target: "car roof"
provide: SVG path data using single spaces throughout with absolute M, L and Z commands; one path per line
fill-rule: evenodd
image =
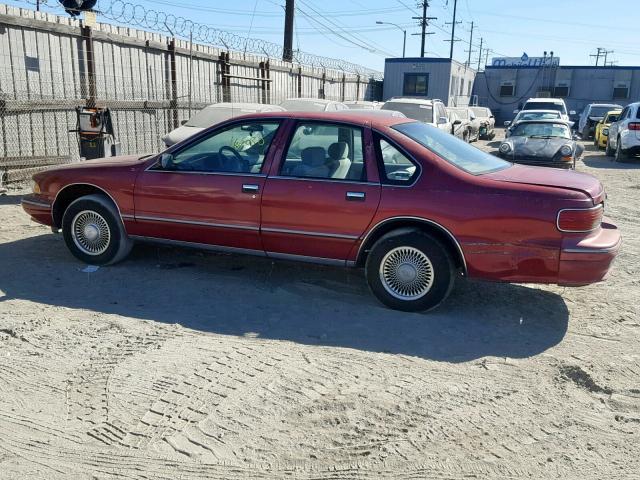
M 560 114 L 560 112 L 556 110 L 542 109 L 532 109 L 528 110 L 522 110 L 518 113 L 526 114 L 535 113 L 547 113 Z
M 564 125 L 568 127 L 570 127 L 569 122 L 564 120 L 558 119 L 532 119 L 528 120 L 524 120 L 518 121 L 518 124 L 535 123 L 544 123 L 557 124 L 559 123 Z
M 537 98 L 529 98 L 526 103 L 548 102 L 555 103 L 564 103 L 564 99 L 554 98 L 541 98 L 535 97 Z
M 331 103 L 339 103 L 339 102 L 335 100 L 323 99 L 314 98 L 302 97 L 290 97 L 292 98 L 287 98 L 282 102 L 291 101 L 309 102 L 318 103 L 328 104 Z
M 384 103 L 391 103 L 389 102 L 400 103 L 419 104 L 428 105 L 432 105 L 435 100 L 429 99 L 418 98 L 404 97 L 400 97 L 396 98 L 391 98 Z
M 601 103 L 593 103 L 588 105 L 591 107 L 614 107 L 619 108 L 620 106 L 619 104 Z
M 275 111 L 279 111 L 282 107 L 275 105 L 255 103 L 233 102 L 219 102 L 221 103 L 212 104 L 205 107 L 206 108 L 217 108 L 240 109 L 251 109 L 257 111 L 270 110 Z
M 374 128 L 382 128 L 404 123 L 414 123 L 417 121 L 409 118 L 381 114 L 375 111 L 369 110 L 345 110 L 347 111 L 329 112 L 295 112 L 291 111 L 277 112 L 262 112 L 240 116 L 233 119 L 234 121 L 240 119 L 258 119 L 281 118 L 289 118 L 299 120 L 303 120 L 333 122 L 342 122 L 360 126 L 365 126 L 369 125 Z

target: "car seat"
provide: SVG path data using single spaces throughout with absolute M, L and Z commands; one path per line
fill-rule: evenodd
M 349 153 L 349 145 L 345 142 L 336 142 L 329 145 L 328 152 L 330 173 L 330 177 L 336 179 L 346 179 L 352 162 L 348 157 Z
M 326 161 L 326 153 L 324 147 L 315 146 L 304 148 L 301 152 L 301 164 L 295 167 L 292 172 L 292 176 L 329 178 L 330 169 Z

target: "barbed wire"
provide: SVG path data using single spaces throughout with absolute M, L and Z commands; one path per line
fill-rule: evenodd
M 260 39 L 245 37 L 182 17 L 123 0 L 99 0 L 95 9 L 98 15 L 115 22 L 167 34 L 188 40 L 192 35 L 193 41 L 224 48 L 228 50 L 264 56 L 275 59 L 283 59 L 283 47 L 275 43 Z M 376 80 L 381 80 L 383 76 L 381 72 L 344 60 L 314 54 L 297 50 L 293 50 L 293 59 L 297 64 L 332 69 L 371 77 Z M 46 5 L 51 8 L 62 7 L 57 0 L 40 0 L 40 6 Z M 17 0 L 30 5 L 35 5 L 37 0 Z

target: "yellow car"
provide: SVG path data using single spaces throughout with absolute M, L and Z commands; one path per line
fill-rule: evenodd
M 602 149 L 606 148 L 609 128 L 610 124 L 617 121 L 620 114 L 622 110 L 618 109 L 607 112 L 602 121 L 601 121 L 596 125 L 594 133 L 594 145 L 598 149 Z

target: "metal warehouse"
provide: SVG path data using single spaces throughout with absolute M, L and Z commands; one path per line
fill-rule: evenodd
M 493 64 L 477 75 L 473 90 L 479 104 L 490 107 L 499 122 L 512 119 L 514 110 L 519 108 L 529 97 L 556 97 L 564 99 L 568 109 L 581 112 L 585 106 L 591 103 L 612 103 L 624 105 L 640 100 L 640 67 L 622 66 L 561 66 L 557 64 L 541 66 L 537 65 L 506 65 L 494 58 Z
M 469 104 L 476 75 L 476 70 L 454 60 L 442 58 L 386 58 L 385 63 L 383 95 L 384 100 L 394 97 L 423 97 L 431 99 L 436 98 L 440 99 L 448 106 L 461 106 Z

